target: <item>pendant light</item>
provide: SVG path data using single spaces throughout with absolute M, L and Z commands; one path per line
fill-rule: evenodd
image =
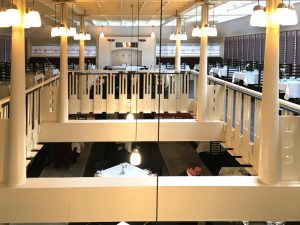
M 198 25 L 197 16 L 198 16 L 197 11 L 198 5 L 196 5 L 196 17 L 195 15 L 196 19 L 195 24 L 193 29 L 192 32 L 192 36 L 195 37 L 200 37 L 201 36 L 201 32 Z
M 67 26 L 66 28 L 65 24 L 61 23 L 58 28 L 59 32 L 59 36 L 67 36 Z M 61 3 L 60 7 L 61 13 L 61 21 L 64 16 L 64 11 Z
M 154 26 L 152 26 L 152 31 L 150 36 L 153 40 L 155 37 Z
M 6 18 L 4 18 L 8 21 L 9 21 L 10 26 L 17 26 L 21 24 L 21 16 L 18 10 L 16 5 L 12 3 L 14 2 L 12 1 L 10 5 L 10 7 L 11 8 L 7 9 L 6 14 Z
M 130 106 L 129 112 L 126 117 L 126 121 L 127 120 L 131 121 L 134 120 L 134 116 L 131 110 L 132 110 L 132 94 L 129 102 Z M 133 33 L 133 6 L 131 3 L 131 10 L 132 16 L 131 21 L 132 19 L 131 30 L 130 43 L 132 43 Z M 126 46 L 128 45 L 127 43 L 129 42 L 123 42 L 123 47 L 131 47 L 130 52 L 131 50 L 130 55 L 130 62 L 132 67 L 133 61 L 132 55 L 133 55 L 131 44 L 129 45 L 131 46 Z M 131 76 L 130 77 L 131 80 L 132 78 L 133 73 L 131 73 L 127 75 Z
M 59 30 L 57 24 L 55 23 L 57 23 L 56 19 L 57 21 L 56 14 L 56 10 L 57 4 L 55 4 L 55 14 L 54 25 L 51 30 L 51 37 L 55 37 L 59 36 Z
M 102 30 L 100 34 L 100 38 L 102 39 L 106 36 L 105 35 L 103 31 L 103 26 L 101 26 Z
M 141 162 L 140 147 L 136 145 L 132 151 L 131 155 L 130 156 L 130 162 L 131 164 L 136 166 L 140 165 Z M 135 127 L 135 143 L 137 140 L 137 117 L 138 113 L 137 111 L 138 103 L 137 105 L 138 97 L 138 92 L 137 85 L 135 85 L 134 88 L 135 88 L 136 100 L 136 110 Z M 137 5 L 138 9 L 137 21 L 138 19 L 138 40 L 139 38 L 139 4 L 139 0 Z M 138 69 L 138 54 L 137 56 L 137 71 Z M 132 19 L 133 17 L 133 10 L 132 12 Z M 132 27 L 133 25 L 133 18 L 132 20 Z M 137 55 L 138 53 L 138 49 L 137 50 Z M 138 46 L 136 47 L 138 48 Z M 137 74 L 136 75 L 137 77 Z
M 72 24 L 69 28 L 68 26 L 67 32 L 67 36 L 71 36 L 74 37 L 75 36 L 77 32 L 75 27 L 74 24 L 74 19 L 73 14 L 74 12 L 73 7 L 73 3 L 72 5 L 72 16 L 71 21 L 72 19 Z
M 10 25 L 8 19 L 7 21 L 7 17 L 6 8 L 5 10 L 3 2 L 4 0 L 1 1 L 2 5 L 1 3 L 0 16 L 0 27 L 2 28 L 11 26 Z
M 213 37 L 217 36 L 217 28 L 216 27 L 214 17 L 215 19 L 215 6 L 214 4 L 213 13 L 213 23 L 210 28 L 210 36 L 215 36 Z
M 289 1 L 289 3 L 287 4 L 283 2 L 279 3 L 275 12 L 272 19 L 274 23 L 285 26 L 291 25 L 295 25 L 298 23 L 298 19 L 297 14 L 293 5 L 290 4 L 290 0 Z
M 34 10 L 34 0 L 32 2 L 32 8 L 29 7 L 28 11 L 25 15 L 24 22 L 24 26 L 25 28 L 36 27 L 41 27 L 41 19 L 40 15 L 38 11 Z
M 258 5 L 256 5 L 253 9 L 253 11 L 251 15 L 250 21 L 250 25 L 253 26 L 262 27 L 266 27 L 267 21 L 267 17 L 266 12 L 264 7 L 259 4 L 259 0 L 258 1 Z

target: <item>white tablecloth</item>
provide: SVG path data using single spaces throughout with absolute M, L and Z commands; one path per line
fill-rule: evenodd
M 101 177 L 116 177 L 120 176 L 131 177 L 136 177 L 149 176 L 149 171 L 141 169 L 126 162 L 110 168 L 109 168 L 105 170 L 101 171 Z M 122 164 L 123 166 L 123 173 L 122 170 Z
M 290 98 L 300 98 L 300 80 L 280 80 L 279 85 L 279 90 L 284 91 L 285 93 L 284 99 L 287 100 Z
M 211 67 L 210 74 L 211 75 L 217 74 L 219 77 L 226 77 L 227 75 L 227 67 L 223 67 L 219 68 L 213 67 L 212 69 Z
M 258 84 L 258 78 L 259 72 L 256 70 L 252 71 L 240 72 L 234 72 L 232 78 L 232 82 L 234 82 L 238 80 L 242 80 L 246 86 L 249 84 Z

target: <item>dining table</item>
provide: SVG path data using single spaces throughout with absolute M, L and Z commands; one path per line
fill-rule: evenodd
M 255 71 L 244 71 L 234 72 L 232 78 L 232 83 L 233 83 L 240 80 L 243 81 L 244 85 L 246 86 L 250 84 L 258 84 L 259 80 L 258 78 L 259 76 L 259 71 L 257 70 L 253 70 Z
M 300 78 L 292 78 L 288 79 L 281 79 L 279 82 L 279 90 L 284 92 L 285 93 L 284 98 L 285 100 L 289 100 L 291 98 L 300 98 Z
M 149 170 L 145 170 L 132 165 L 126 162 L 122 163 L 104 170 L 100 171 L 99 176 L 100 177 L 139 177 L 148 176 L 152 175 L 150 171 Z
M 213 76 L 214 75 L 216 75 L 220 77 L 220 78 L 223 77 L 227 77 L 227 66 L 223 67 L 212 67 L 209 72 L 209 74 Z

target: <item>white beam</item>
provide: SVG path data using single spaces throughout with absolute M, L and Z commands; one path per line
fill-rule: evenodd
M 86 222 L 101 221 L 105 222 L 128 221 L 155 221 L 156 211 L 156 177 L 135 178 L 137 177 L 99 178 L 89 177 L 91 178 L 28 178 L 26 184 L 18 188 L 0 187 L 0 222 L 20 223 L 47 222 Z M 300 183 L 289 186 L 285 184 L 279 184 L 275 186 L 265 185 L 259 182 L 257 178 L 248 176 L 187 177 L 158 177 L 158 221 L 240 221 L 244 220 L 253 221 L 300 221 L 299 205 Z
M 41 128 L 41 132 L 39 138 L 39 142 L 88 142 L 100 141 L 105 142 L 116 141 L 135 141 L 135 121 L 117 120 L 107 120 L 103 121 L 97 120 L 77 120 L 69 121 L 65 123 L 42 123 Z M 220 141 L 224 139 L 223 122 L 218 121 L 212 122 L 198 122 L 194 119 L 190 120 L 186 119 L 165 119 L 160 121 L 160 141 Z M 137 125 L 137 141 L 157 141 L 157 136 L 158 122 L 155 120 L 138 120 Z

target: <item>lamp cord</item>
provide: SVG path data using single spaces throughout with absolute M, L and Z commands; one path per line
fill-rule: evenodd
M 137 70 L 136 68 L 137 72 L 135 75 L 136 80 L 135 81 L 135 86 L 136 102 L 136 120 L 135 127 L 136 131 L 135 136 L 135 141 L 137 141 L 137 117 L 138 113 L 137 111 L 138 103 L 137 105 L 138 101 L 138 87 L 137 89 L 138 85 L 138 81 L 137 83 L 138 79 L 137 80 L 138 76 L 138 50 L 139 34 L 139 15 L 140 11 L 139 6 L 139 0 L 138 0 L 138 4 L 137 17 L 138 22 L 137 37 Z
M 197 9 L 198 5 L 196 5 L 196 24 L 194 25 L 198 26 L 197 15 Z

